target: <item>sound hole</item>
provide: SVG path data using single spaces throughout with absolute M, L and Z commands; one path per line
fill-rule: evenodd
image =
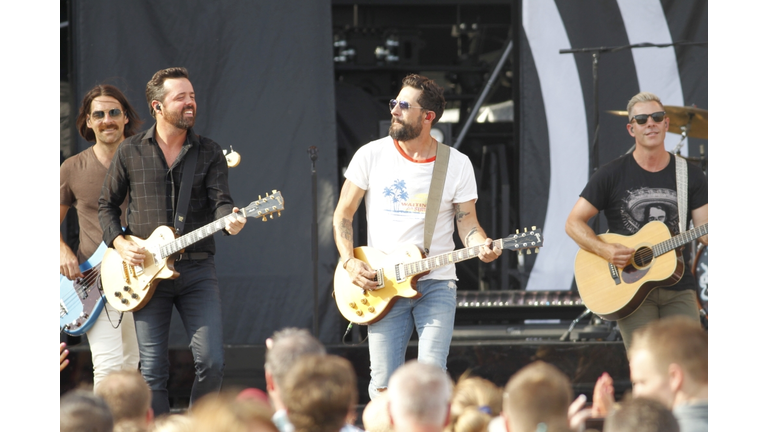
M 633 262 L 636 267 L 641 268 L 646 266 L 650 264 L 654 258 L 652 250 L 648 247 L 640 247 L 635 253 L 633 258 Z

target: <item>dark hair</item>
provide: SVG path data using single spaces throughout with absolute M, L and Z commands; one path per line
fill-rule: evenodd
M 107 96 L 115 98 L 121 105 L 122 109 L 127 117 L 128 121 L 124 128 L 124 135 L 126 138 L 133 135 L 137 132 L 139 126 L 142 122 L 135 111 L 131 106 L 122 92 L 117 88 L 111 85 L 106 84 L 102 84 L 94 87 L 84 96 L 76 121 L 77 128 L 80 134 L 86 141 L 95 142 L 95 134 L 92 128 L 87 126 L 87 118 L 91 110 L 91 104 L 96 97 L 103 96 Z
M 172 67 L 157 71 L 147 84 L 146 91 L 146 97 L 150 112 L 153 118 L 155 117 L 155 111 L 151 104 L 152 100 L 163 101 L 166 95 L 166 91 L 164 87 L 164 82 L 168 79 L 184 78 L 189 79 L 188 71 L 183 67 Z
M 443 114 L 445 108 L 446 102 L 443 95 L 444 90 L 435 81 L 423 76 L 412 74 L 405 77 L 402 81 L 404 87 L 409 86 L 423 91 L 417 101 L 421 107 L 435 112 L 435 118 L 431 120 L 433 125 L 438 122 Z

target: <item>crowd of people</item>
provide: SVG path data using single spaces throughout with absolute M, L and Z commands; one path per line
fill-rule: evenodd
M 359 418 L 357 410 L 359 399 L 356 371 L 346 358 L 326 352 L 324 345 L 305 329 L 289 328 L 277 332 L 268 340 L 264 366 L 266 389 L 229 389 L 208 393 L 186 409 L 155 416 L 151 403 L 152 390 L 138 371 L 115 371 L 104 377 L 94 389 L 75 389 L 61 396 L 60 415 L 61 431 L 126 432 L 264 431 L 273 432 L 399 432 L 403 431 L 468 432 L 587 432 L 596 424 L 605 432 L 699 432 L 708 430 L 708 336 L 702 327 L 683 317 L 671 317 L 658 320 L 637 331 L 628 352 L 633 388 L 616 401 L 611 378 L 605 374 L 596 381 L 591 406 L 584 395 L 574 398 L 572 382 L 565 373 L 550 363 L 535 361 L 515 372 L 503 388 L 484 378 L 465 373 L 454 382 L 448 372 L 437 365 L 410 360 L 395 370 L 387 384 L 387 389 L 368 402 Z

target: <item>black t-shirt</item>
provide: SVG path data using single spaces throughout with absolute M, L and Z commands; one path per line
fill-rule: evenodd
M 638 165 L 631 153 L 604 165 L 594 174 L 580 195 L 598 209 L 604 212 L 610 233 L 624 235 L 634 235 L 649 221 L 659 220 L 665 223 L 675 236 L 680 233 L 677 200 L 676 172 L 674 156 L 670 157 L 670 163 L 660 172 L 648 172 Z M 700 167 L 688 162 L 688 207 L 686 221 L 691 222 L 691 211 L 708 204 L 707 178 Z M 670 289 L 696 289 L 696 284 L 688 265 L 691 261 L 691 244 L 687 244 L 684 249 L 686 268 L 682 279 Z

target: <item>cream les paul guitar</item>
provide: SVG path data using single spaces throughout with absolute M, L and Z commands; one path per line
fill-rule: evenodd
M 120 311 L 135 311 L 144 307 L 151 297 L 158 283 L 165 279 L 176 279 L 179 275 L 173 265 L 179 253 L 183 252 L 185 248 L 223 229 L 230 215 L 227 215 L 203 227 L 177 238 L 172 227 L 160 226 L 146 240 L 126 234 L 125 238 L 146 249 L 145 260 L 142 265 L 135 266 L 127 264 L 115 249 L 107 248 L 101 264 L 101 278 L 104 295 L 111 306 Z M 245 217 L 261 218 L 266 221 L 268 215 L 271 219 L 274 213 L 280 214 L 284 207 L 283 197 L 280 192 L 274 190 L 272 194 L 253 202 L 238 213 Z
M 341 263 L 337 266 L 334 277 L 334 295 L 339 311 L 350 323 L 363 324 L 370 324 L 382 319 L 399 298 L 417 298 L 422 296 L 416 289 L 418 279 L 429 273 L 432 269 L 473 258 L 478 256 L 482 246 L 474 246 L 427 258 L 417 245 L 404 245 L 389 254 L 365 246 L 354 249 L 354 256 L 368 264 L 376 273 L 375 281 L 379 284 L 376 290 L 364 290 L 351 282 L 347 271 L 343 268 Z M 493 242 L 494 247 L 520 251 L 533 249 L 537 252 L 543 241 L 541 232 L 534 226 L 531 231 L 511 235 Z

